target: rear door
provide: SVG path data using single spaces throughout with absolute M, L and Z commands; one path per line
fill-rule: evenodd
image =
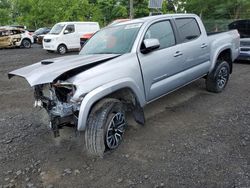
M 210 53 L 209 46 L 207 38 L 207 35 L 205 31 L 202 33 L 198 23 L 196 19 L 193 17 L 187 18 L 179 18 L 175 19 L 175 21 L 180 40 L 179 45 L 183 54 L 185 54 L 184 70 L 188 70 L 189 77 L 187 74 L 187 81 L 191 81 L 197 77 L 201 76 L 207 72 L 210 65 L 209 60 L 210 62 Z
M 15 46 L 20 45 L 22 45 L 20 43 L 22 39 L 22 34 L 25 32 L 21 30 L 12 30 L 13 34 L 12 37 L 13 43 Z
M 160 21 L 152 24 L 148 28 L 144 35 L 144 39 L 152 38 L 154 39 L 158 39 L 160 43 L 160 48 L 147 54 L 144 54 L 138 51 L 138 56 L 143 74 L 144 85 L 145 89 L 146 97 L 147 101 L 150 101 L 174 89 L 182 84 L 183 80 L 177 78 L 174 76 L 183 71 L 184 67 L 184 61 L 185 57 L 180 51 L 177 45 L 176 38 L 173 27 L 172 23 L 168 20 L 163 20 L 165 21 Z M 140 47 L 143 48 L 143 41 Z

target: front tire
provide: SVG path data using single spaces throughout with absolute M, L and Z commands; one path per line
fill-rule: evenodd
M 224 61 L 218 61 L 217 65 L 216 66 L 212 72 L 207 76 L 206 83 L 206 89 L 211 92 L 218 93 L 222 92 L 226 86 L 228 82 L 230 71 L 229 63 L 227 61 L 223 60 Z
M 115 99 L 104 99 L 96 104 L 89 116 L 87 126 L 85 133 L 85 141 L 87 150 L 90 154 L 102 157 L 105 151 L 113 150 L 117 148 L 121 144 L 123 137 L 124 132 L 127 125 L 126 121 L 125 112 L 122 104 L 119 100 Z
M 67 51 L 67 47 L 63 44 L 62 44 L 58 46 L 57 51 L 58 53 L 62 55 L 66 53 Z

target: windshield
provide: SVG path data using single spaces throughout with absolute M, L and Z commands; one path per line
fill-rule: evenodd
M 94 35 L 86 44 L 81 51 L 80 54 L 84 55 L 93 54 L 121 54 L 128 53 L 131 49 L 138 32 L 142 24 L 141 23 L 137 24 L 130 24 L 105 28 Z
M 38 34 L 39 34 L 43 32 L 43 28 L 40 28 L 33 33 Z
M 66 24 L 56 24 L 56 26 L 55 24 L 49 33 L 50 34 L 59 34 L 63 29 L 65 25 Z

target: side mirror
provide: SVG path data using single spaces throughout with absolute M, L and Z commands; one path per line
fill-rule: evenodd
M 142 42 L 144 43 L 144 48 L 141 49 L 141 52 L 144 54 L 148 53 L 154 50 L 159 48 L 160 47 L 160 43 L 158 39 L 146 39 Z
M 65 30 L 64 33 L 64 34 L 68 34 L 69 32 L 69 30 Z

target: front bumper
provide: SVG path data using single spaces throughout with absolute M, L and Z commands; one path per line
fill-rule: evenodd
M 47 42 L 43 41 L 43 49 L 47 50 L 56 51 L 57 51 L 57 44 L 56 44 L 52 42 Z
M 240 53 L 237 59 L 238 60 L 245 60 L 250 61 L 250 48 L 241 48 L 240 51 Z

